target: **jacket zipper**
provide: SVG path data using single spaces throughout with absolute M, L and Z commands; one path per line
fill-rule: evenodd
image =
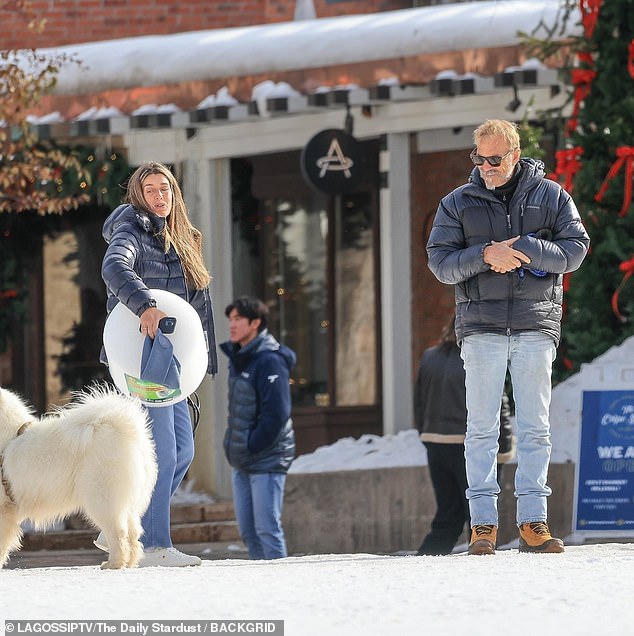
M 523 220 L 525 207 L 522 202 L 520 205 L 520 222 L 519 235 L 522 236 L 523 234 Z M 521 267 L 519 267 L 518 270 L 519 283 L 521 284 L 525 277 L 525 270 Z
M 507 276 L 509 293 L 507 304 L 507 327 L 506 332 L 507 336 L 511 336 L 510 322 L 510 318 L 511 306 L 513 291 L 513 276 L 512 272 L 509 272 L 510 276 Z M 505 206 L 507 211 L 506 215 L 507 229 L 507 237 L 511 238 L 512 231 L 511 218 L 510 210 L 507 203 L 507 198 L 505 194 L 502 200 Z

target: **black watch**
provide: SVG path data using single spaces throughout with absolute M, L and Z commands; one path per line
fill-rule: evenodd
M 148 309 L 152 307 L 152 308 L 156 308 L 157 304 L 155 299 L 152 298 L 147 301 L 141 306 L 141 309 L 138 315 L 140 316 L 142 314 Z

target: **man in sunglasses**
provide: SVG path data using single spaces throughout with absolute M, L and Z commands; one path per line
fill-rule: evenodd
M 470 554 L 494 554 L 498 522 L 497 501 L 499 489 L 496 477 L 500 405 L 508 369 L 512 380 L 517 432 L 517 467 L 515 479 L 520 552 L 557 553 L 565 551 L 562 540 L 551 536 L 547 523 L 547 496 L 552 493 L 546 482 L 551 450 L 549 412 L 551 393 L 551 370 L 560 336 L 564 274 L 580 267 L 590 242 L 571 196 L 554 181 L 545 179 L 543 162 L 520 156 L 520 140 L 516 125 L 504 120 L 487 120 L 474 131 L 474 148 L 470 156 L 475 166 L 467 182 L 441 199 L 427 246 L 429 268 L 441 282 L 455 285 L 456 309 L 456 334 L 465 368 L 468 418 L 465 442 L 465 454 L 471 524 Z

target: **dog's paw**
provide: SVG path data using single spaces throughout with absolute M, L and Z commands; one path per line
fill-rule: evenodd
M 121 561 L 116 561 L 108 560 L 104 562 L 103 562 L 100 567 L 102 570 L 105 569 L 121 569 L 125 567 L 125 564 Z

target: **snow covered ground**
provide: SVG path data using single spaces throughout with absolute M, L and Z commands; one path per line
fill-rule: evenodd
M 631 592 L 634 587 L 634 546 L 626 544 L 572 546 L 562 555 L 527 555 L 505 549 L 490 557 L 471 557 L 461 553 L 445 557 L 381 556 L 364 554 L 293 557 L 277 561 L 256 562 L 245 560 L 204 561 L 201 567 L 182 569 L 151 568 L 123 571 L 105 571 L 85 566 L 0 571 L 0 626 L 8 619 L 156 620 L 235 619 L 285 620 L 285 636 L 406 636 L 424 634 L 436 636 L 489 636 L 493 634 L 603 636 L 631 634 L 634 616 Z
M 634 543 L 610 543 L 590 545 L 569 545 L 563 555 L 527 555 L 517 552 L 517 540 L 490 557 L 470 557 L 463 552 L 444 557 L 401 555 L 339 554 L 299 556 L 276 561 L 255 562 L 243 559 L 205 560 L 200 568 L 151 568 L 123 571 L 102 571 L 96 566 L 48 567 L 0 570 L 0 629 L 6 620 L 201 620 L 284 620 L 285 636 L 411 636 L 425 634 L 436 636 L 489 636 L 493 634 L 603 636 L 631 634 L 634 623 L 634 607 L 630 599 L 634 583 Z M 426 464 L 426 453 L 414 429 L 392 435 L 342 439 L 295 460 L 291 472 L 316 472 Z M 198 501 L 200 494 L 184 487 L 177 495 L 181 503 Z
M 148 568 L 124 571 L 102 571 L 96 566 L 51 567 L 0 570 L 0 629 L 6 620 L 195 620 L 283 620 L 285 636 L 412 636 L 422 634 L 437 636 L 489 636 L 493 634 L 603 636 L 631 634 L 634 623 L 634 607 L 630 598 L 634 583 L 634 544 L 614 543 L 569 546 L 562 555 L 520 555 L 515 542 L 498 550 L 494 557 L 470 557 L 463 552 L 444 557 L 401 555 L 339 554 L 300 556 L 281 560 L 255 562 L 243 559 L 205 560 L 200 567 L 181 569 Z M 298 459 L 291 470 L 299 472 L 370 468 L 426 464 L 426 454 L 414 430 L 391 436 L 363 436 L 358 440 L 344 439 Z M 179 494 L 180 502 L 198 501 L 198 494 L 184 487 Z
M 519 636 L 617 636 L 634 633 L 634 604 L 630 601 L 634 586 L 634 543 L 568 545 L 564 554 L 544 555 L 519 554 L 516 541 L 489 557 L 470 557 L 463 552 L 444 557 L 402 555 L 338 554 L 300 556 L 274 561 L 255 562 L 243 559 L 205 560 L 200 567 L 181 569 L 148 568 L 124 571 L 102 571 L 96 566 L 75 566 L 0 570 L 0 630 L 6 620 L 201 620 L 284 620 L 285 636 L 492 636 L 496 634 Z M 290 472 L 304 473 L 426 464 L 426 453 L 414 429 L 392 435 L 342 439 L 295 460 Z M 558 419 L 553 451 L 554 462 L 577 456 L 579 416 Z M 176 497 L 181 504 L 208 501 L 190 485 L 181 489 Z

